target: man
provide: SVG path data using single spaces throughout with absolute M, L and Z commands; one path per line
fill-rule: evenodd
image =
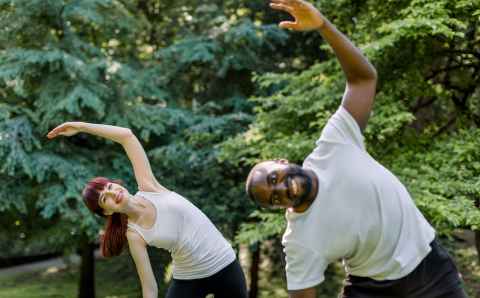
M 286 208 L 287 227 L 282 242 L 286 256 L 286 269 L 288 290 L 291 298 L 316 297 L 315 286 L 324 281 L 324 272 L 328 264 L 336 260 L 343 259 L 348 276 L 341 297 L 348 298 L 380 297 L 425 298 L 465 298 L 457 269 L 445 250 L 436 242 L 434 230 L 415 206 L 407 190 L 395 176 L 371 157 L 365 150 L 362 132 L 365 128 L 372 108 L 375 94 L 377 74 L 375 69 L 355 46 L 340 32 L 312 5 L 302 0 L 271 0 L 271 7 L 291 14 L 296 19 L 292 22 L 281 22 L 280 27 L 297 31 L 317 30 L 333 49 L 346 76 L 347 82 L 341 105 L 325 126 L 313 152 L 305 160 L 302 167 L 292 164 L 285 160 L 266 161 L 255 165 L 247 179 L 247 193 L 261 206 Z

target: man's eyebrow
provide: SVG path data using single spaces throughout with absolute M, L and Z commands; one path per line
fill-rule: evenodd
M 268 200 L 271 206 L 273 206 L 274 205 L 273 200 L 274 193 L 272 189 L 270 189 L 271 192 L 270 193 L 269 200 Z M 266 179 L 267 185 L 271 186 L 271 182 L 269 178 L 271 177 L 272 173 L 269 173 L 266 175 Z

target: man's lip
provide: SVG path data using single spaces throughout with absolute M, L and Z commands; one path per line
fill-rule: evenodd
M 287 187 L 288 193 L 288 197 L 292 199 L 295 198 L 296 194 L 296 193 L 295 189 L 293 185 L 295 182 L 294 183 L 294 178 L 292 176 L 288 176 L 287 179 L 287 183 L 288 189 Z

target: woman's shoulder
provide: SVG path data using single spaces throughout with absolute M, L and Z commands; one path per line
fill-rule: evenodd
M 140 191 L 148 193 L 159 193 L 167 191 L 169 191 L 167 188 L 157 182 L 155 183 L 151 183 L 138 185 L 138 191 Z
M 158 205 L 156 203 L 171 201 L 172 200 L 164 200 L 173 197 L 177 194 L 176 193 L 165 189 L 166 190 L 154 191 L 150 191 L 140 190 L 140 188 L 134 196 L 138 201 L 139 197 L 141 199 L 145 199 L 156 205 Z
M 126 237 L 129 243 L 133 243 L 145 246 L 147 243 L 144 238 L 142 234 L 135 230 L 130 227 L 128 227 L 126 233 Z
M 163 186 L 157 183 L 156 184 L 148 185 L 138 185 L 138 189 L 137 193 L 141 193 L 147 195 L 162 195 L 170 192 L 170 190 Z

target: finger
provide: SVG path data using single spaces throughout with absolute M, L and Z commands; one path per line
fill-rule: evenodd
M 284 21 L 279 24 L 279 25 L 281 28 L 286 29 L 296 30 L 297 28 L 298 23 L 297 22 L 285 21 Z
M 56 137 L 57 135 L 57 134 L 51 131 L 51 133 L 50 131 L 47 135 L 47 138 L 52 139 Z
M 272 0 L 269 2 L 276 4 L 281 4 L 288 5 L 289 3 L 289 1 L 287 0 Z
M 50 131 L 48 135 L 56 136 L 61 132 L 65 130 L 67 126 L 65 124 L 61 124 L 63 125 L 58 126 L 52 130 Z
M 282 4 L 270 3 L 270 6 L 272 9 L 284 11 L 290 13 L 294 12 L 293 11 L 293 8 L 290 6 Z
M 299 6 L 303 4 L 301 1 L 297 0 L 269 0 L 273 3 L 277 4 L 281 4 L 286 5 L 292 7 Z
M 59 127 L 58 127 L 52 130 L 51 133 L 51 134 L 56 135 L 57 135 L 61 132 L 65 130 L 66 129 L 62 126 L 61 126 Z

